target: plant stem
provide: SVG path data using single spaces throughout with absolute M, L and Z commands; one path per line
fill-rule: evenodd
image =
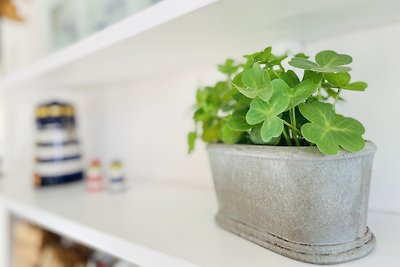
M 289 112 L 290 124 L 294 126 L 295 127 L 296 127 L 296 123 L 295 125 L 293 117 L 292 109 L 289 109 Z M 293 136 L 294 138 L 294 135 Z
M 318 87 L 317 92 L 317 97 L 318 101 L 321 101 L 322 97 L 321 89 L 322 83 L 322 79 L 321 79 L 318 84 L 317 89 Z
M 296 128 L 297 126 L 295 112 L 295 107 L 294 107 L 289 111 L 291 111 L 293 120 L 292 125 L 294 125 Z
M 271 69 L 274 74 L 278 79 L 279 75 L 273 68 L 272 66 Z
M 283 134 L 285 138 L 288 145 L 288 146 L 292 146 L 292 144 L 289 136 L 287 132 L 285 126 L 283 129 Z
M 334 101 L 333 106 L 335 109 L 336 105 L 336 104 L 340 97 L 340 94 L 342 90 L 341 88 L 338 88 L 337 94 Z
M 293 108 L 289 110 L 290 122 L 291 122 L 290 124 L 296 128 L 296 123 L 295 112 L 294 108 Z M 294 139 L 296 146 L 300 146 L 300 142 L 299 144 L 297 133 L 292 129 L 291 130 L 291 134 L 293 139 Z
M 289 123 L 282 119 L 281 119 L 283 123 L 287 126 L 292 130 L 296 132 L 297 134 L 301 134 L 301 132 L 295 127 Z
M 292 111 L 293 113 L 293 124 L 296 128 L 297 129 L 296 113 L 295 110 L 296 107 L 293 107 Z M 295 141 L 297 146 L 300 146 L 299 137 L 299 136 L 296 132 Z

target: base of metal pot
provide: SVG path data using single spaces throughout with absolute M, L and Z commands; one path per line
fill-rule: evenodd
M 223 228 L 257 244 L 284 256 L 301 261 L 316 264 L 332 264 L 345 262 L 360 258 L 368 254 L 373 250 L 376 241 L 374 236 L 368 227 L 365 235 L 350 242 L 340 244 L 324 245 L 307 244 L 295 243 L 273 234 L 255 228 L 217 213 L 216 222 Z

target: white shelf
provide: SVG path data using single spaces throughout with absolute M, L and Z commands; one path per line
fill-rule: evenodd
M 216 267 L 313 266 L 286 258 L 236 236 L 218 227 L 214 221 L 214 215 L 218 209 L 212 188 L 187 185 L 137 181 L 131 184 L 129 192 L 118 195 L 111 195 L 107 193 L 86 193 L 81 183 L 36 190 L 2 180 L 0 187 L 0 204 L 4 205 L 11 213 L 16 214 L 54 231 L 142 266 L 204 266 Z M 377 238 L 377 248 L 366 258 L 340 265 L 353 267 L 360 266 L 397 266 L 400 261 L 400 247 L 398 243 L 400 236 L 400 216 L 374 212 L 369 213 L 369 225 Z
M 144 10 L 128 18 L 86 38 L 39 61 L 20 70 L 6 78 L 0 81 L 0 89 L 12 88 L 22 86 L 29 82 L 49 78 L 55 74 L 64 77 L 63 81 L 68 81 L 68 78 L 77 75 L 86 75 L 84 74 L 79 74 L 80 70 L 75 70 L 75 64 L 69 71 L 74 73 L 65 73 L 63 68 L 72 64 L 83 62 L 85 58 L 92 56 L 97 57 L 97 53 L 111 49 L 119 49 L 112 46 L 128 41 L 127 39 L 132 38 L 157 26 L 179 17 L 192 11 L 214 2 L 218 0 L 193 0 L 189 1 L 181 0 L 164 0 L 159 3 Z M 98 62 L 108 69 L 109 74 L 113 70 L 108 61 Z M 125 55 L 128 57 L 133 53 L 129 53 Z M 92 67 L 100 67 L 97 65 L 92 65 Z M 90 72 L 90 68 L 85 70 Z M 94 62 L 88 63 L 93 64 Z
M 267 0 L 250 0 L 245 2 L 236 0 L 164 0 L 164 1 L 104 30 L 19 71 L 0 81 L 0 89 L 31 88 L 35 85 L 52 87 L 63 86 L 101 84 L 130 81 L 137 79 L 156 79 L 163 75 L 168 75 L 203 66 L 211 66 L 230 56 L 238 56 L 253 49 L 258 49 L 273 42 L 283 40 L 293 41 L 301 43 L 391 23 L 399 22 L 400 1 L 394 0 L 379 1 L 373 0 L 322 0 L 283 0 L 279 1 Z

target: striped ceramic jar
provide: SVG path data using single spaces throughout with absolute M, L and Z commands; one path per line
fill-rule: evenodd
M 37 108 L 36 113 L 37 136 L 36 143 L 36 168 L 34 176 L 34 185 L 39 186 L 51 185 L 80 180 L 83 178 L 83 168 L 78 140 L 75 129 L 76 124 L 75 119 L 75 114 L 73 106 L 67 103 L 57 102 L 50 102 L 41 105 Z

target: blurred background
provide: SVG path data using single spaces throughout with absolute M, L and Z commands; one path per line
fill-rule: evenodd
M 212 179 L 204 146 L 199 144 L 194 155 L 187 155 L 186 134 L 193 128 L 191 109 L 197 87 L 213 83 L 220 77 L 215 66 L 230 57 L 241 61 L 241 55 L 262 49 L 270 44 L 277 54 L 288 51 L 292 53 L 303 52 L 312 55 L 321 50 L 330 49 L 353 56 L 352 75 L 354 79 L 368 82 L 369 86 L 365 93 L 347 92 L 342 96 L 347 100 L 339 105 L 339 113 L 357 118 L 366 126 L 366 138 L 376 143 L 378 148 L 374 164 L 370 198 L 370 210 L 400 215 L 400 121 L 400 92 L 398 79 L 400 71 L 400 6 L 399 1 L 345 0 L 315 1 L 273 1 L 197 0 L 191 1 L 163 0 L 0 0 L 0 164 L 2 180 L 24 187 L 31 187 L 37 134 L 35 123 L 35 110 L 39 104 L 54 100 L 65 101 L 74 105 L 83 164 L 87 165 L 94 157 L 106 163 L 119 158 L 124 164 L 124 172 L 133 188 L 136 181 L 149 180 L 158 182 L 187 184 L 202 188 L 212 188 Z

